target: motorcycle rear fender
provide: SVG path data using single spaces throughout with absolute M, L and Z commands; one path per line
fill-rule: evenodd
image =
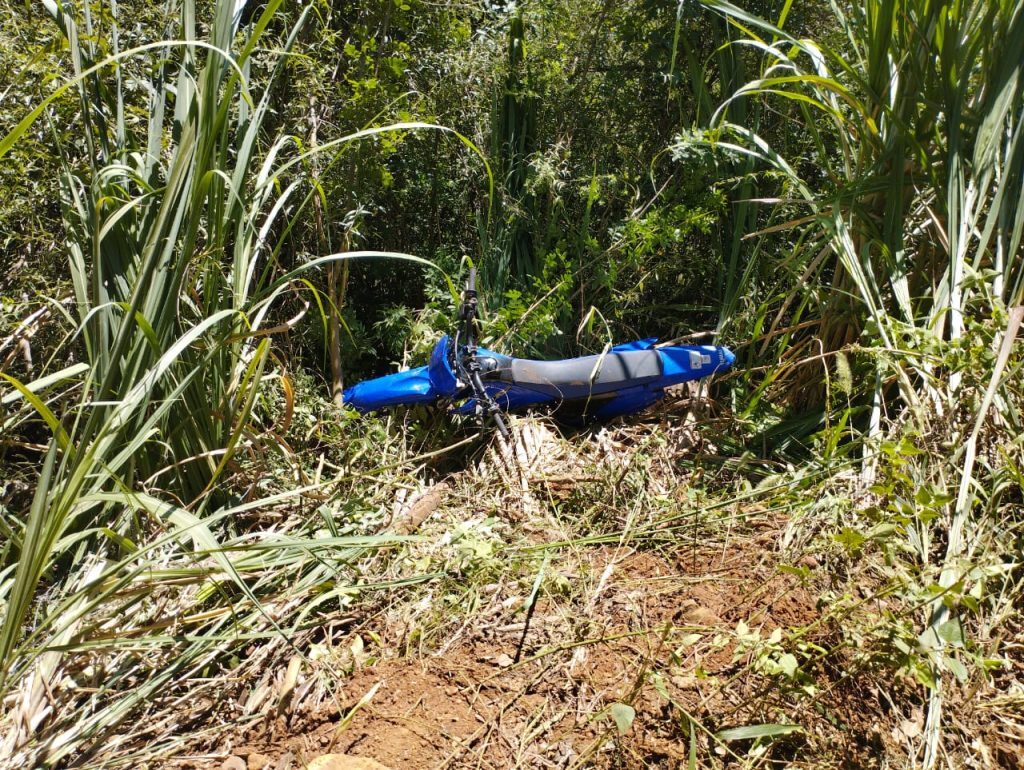
M 705 377 L 728 370 L 736 360 L 734 354 L 726 348 L 717 346 L 668 346 L 657 349 L 662 358 L 663 372 L 662 378 L 657 384 L 662 387 Z

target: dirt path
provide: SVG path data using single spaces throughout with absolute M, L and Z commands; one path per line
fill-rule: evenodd
M 432 653 L 397 656 L 394 651 L 411 648 L 401 629 L 383 624 L 376 633 L 387 642 L 382 659 L 359 666 L 340 685 L 335 701 L 311 712 L 262 721 L 223 740 L 189 764 L 199 767 L 242 767 L 299 768 L 323 753 L 341 753 L 371 758 L 391 768 L 686 767 L 691 750 L 702 767 L 768 757 L 810 767 L 871 767 L 884 742 L 894 741 L 885 711 L 866 674 L 850 679 L 833 654 L 816 658 L 815 649 L 828 649 L 829 619 L 795 569 L 781 572 L 774 546 L 780 531 L 767 530 L 712 550 L 682 549 L 673 555 L 597 546 L 584 553 L 590 583 L 585 590 L 540 598 L 531 612 L 523 612 L 523 598 L 505 586 L 495 586 L 488 602 Z M 768 740 L 721 739 L 723 729 L 762 724 L 795 725 Z

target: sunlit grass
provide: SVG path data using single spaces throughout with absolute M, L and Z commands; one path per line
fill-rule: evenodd
M 994 451 L 993 436 L 983 451 L 977 443 L 983 426 L 1020 430 L 1018 415 L 1009 405 L 1018 375 L 1009 353 L 1019 328 L 1024 297 L 1024 262 L 1021 251 L 1024 211 L 1019 199 L 1024 163 L 1024 6 L 1018 2 L 970 2 L 954 6 L 907 0 L 878 0 L 847 8 L 832 4 L 832 20 L 841 35 L 819 40 L 795 38 L 785 31 L 782 15 L 777 26 L 728 2 L 705 1 L 737 30 L 734 45 L 756 53 L 761 69 L 719 105 L 707 133 L 697 140 L 723 153 L 754 160 L 776 202 L 762 240 L 784 230 L 794 234 L 788 254 L 780 258 L 754 247 L 741 274 L 729 277 L 735 292 L 725 303 L 738 312 L 724 321 L 738 332 L 752 327 L 751 353 L 776 358 L 746 411 L 749 415 L 768 388 L 799 396 L 809 387 L 828 396 L 831 375 L 859 405 L 825 404 L 825 419 L 865 440 L 862 476 L 867 486 L 884 474 L 888 483 L 876 486 L 883 505 L 898 506 L 898 494 L 915 495 L 915 516 L 926 517 L 906 530 L 921 588 L 934 583 L 943 594 L 930 602 L 924 624 L 933 676 L 922 760 L 930 768 L 940 756 L 944 679 L 964 676 L 949 629 L 960 615 L 958 595 L 979 559 L 983 562 L 989 522 L 978 514 L 1013 502 L 999 483 L 997 465 L 977 459 Z M 787 157 L 787 148 L 734 119 L 734 106 L 746 102 L 780 108 L 809 139 L 810 157 Z M 907 459 L 881 446 L 894 437 L 919 448 L 921 459 Z M 764 288 L 758 261 L 770 259 L 781 280 Z M 853 389 L 847 356 L 853 356 L 868 379 Z M 901 475 L 892 466 L 905 462 L 917 470 Z M 938 441 L 952 451 L 935 454 Z
M 205 8 L 189 0 L 181 5 L 172 39 L 118 51 L 116 15 L 107 20 L 105 48 L 78 29 L 83 20 L 55 5 L 47 6 L 68 47 L 73 73 L 0 140 L 0 157 L 38 123 L 51 103 L 78 94 L 86 157 L 65 148 L 61 204 L 74 298 L 65 356 L 84 351 L 84 360 L 61 369 L 60 359 L 36 380 L 23 383 L 5 374 L 5 431 L 40 418 L 51 432 L 31 506 L 23 517 L 2 512 L 20 555 L 0 575 L 0 699 L 8 699 L 6 748 L 30 764 L 51 763 L 108 737 L 120 722 L 177 681 L 195 674 L 247 639 L 275 639 L 284 644 L 317 623 L 322 608 L 346 603 L 351 594 L 345 566 L 372 549 L 395 545 L 395 537 L 368 537 L 358 523 L 367 512 L 330 503 L 347 478 L 344 469 L 293 484 L 237 489 L 229 477 L 250 458 L 291 452 L 275 430 L 267 399 L 292 400 L 293 386 L 274 352 L 273 337 L 295 324 L 275 307 L 285 295 L 312 290 L 305 273 L 342 259 L 389 256 L 429 264 L 409 255 L 367 251 L 300 259 L 281 254 L 289 233 L 321 190 L 302 170 L 312 152 L 332 163 L 353 143 L 385 132 L 439 127 L 413 122 L 363 129 L 308 150 L 295 136 L 268 132 L 272 91 L 311 8 L 302 9 L 290 30 L 278 31 L 281 0 L 268 3 L 243 30 L 229 0 Z M 98 649 L 109 654 L 94 675 L 102 685 L 62 695 L 86 709 L 51 715 L 42 695 Z M 274 522 L 300 501 L 327 501 L 321 515 L 238 533 L 235 522 L 256 512 Z M 254 86 L 251 56 L 264 47 L 276 50 L 268 73 Z M 134 76 L 149 69 L 145 88 L 127 88 L 127 61 Z M 405 450 L 400 445 L 390 467 L 403 468 Z M 310 291 L 323 314 L 330 309 Z

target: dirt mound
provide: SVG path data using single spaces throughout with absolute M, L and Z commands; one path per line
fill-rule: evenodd
M 781 760 L 812 759 L 815 767 L 871 767 L 886 731 L 878 726 L 889 719 L 862 676 L 855 679 L 809 651 L 829 633 L 827 613 L 796 570 L 781 571 L 769 537 L 754 535 L 725 549 L 690 550 L 667 554 L 599 546 L 579 553 L 587 569 L 563 569 L 566 573 L 587 575 L 583 589 L 543 596 L 528 610 L 498 589 L 492 603 L 495 611 L 475 614 L 472 625 L 433 654 L 384 659 L 358 669 L 339 683 L 332 706 L 251 726 L 209 748 L 197 767 L 217 767 L 231 755 L 283 770 L 300 767 L 326 752 L 368 757 L 393 768 L 624 767 L 683 767 L 692 750 L 709 765 L 727 764 L 752 751 Z M 765 724 L 780 726 L 773 740 L 722 739 L 724 729 Z M 380 628 L 389 649 L 409 648 L 406 629 Z

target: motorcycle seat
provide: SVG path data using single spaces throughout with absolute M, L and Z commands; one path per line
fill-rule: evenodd
M 610 392 L 626 386 L 642 385 L 661 376 L 663 372 L 661 356 L 655 349 L 642 351 L 613 352 L 570 359 L 547 361 L 523 359 L 513 359 L 509 368 L 502 371 L 501 379 L 561 398 L 575 398 Z

